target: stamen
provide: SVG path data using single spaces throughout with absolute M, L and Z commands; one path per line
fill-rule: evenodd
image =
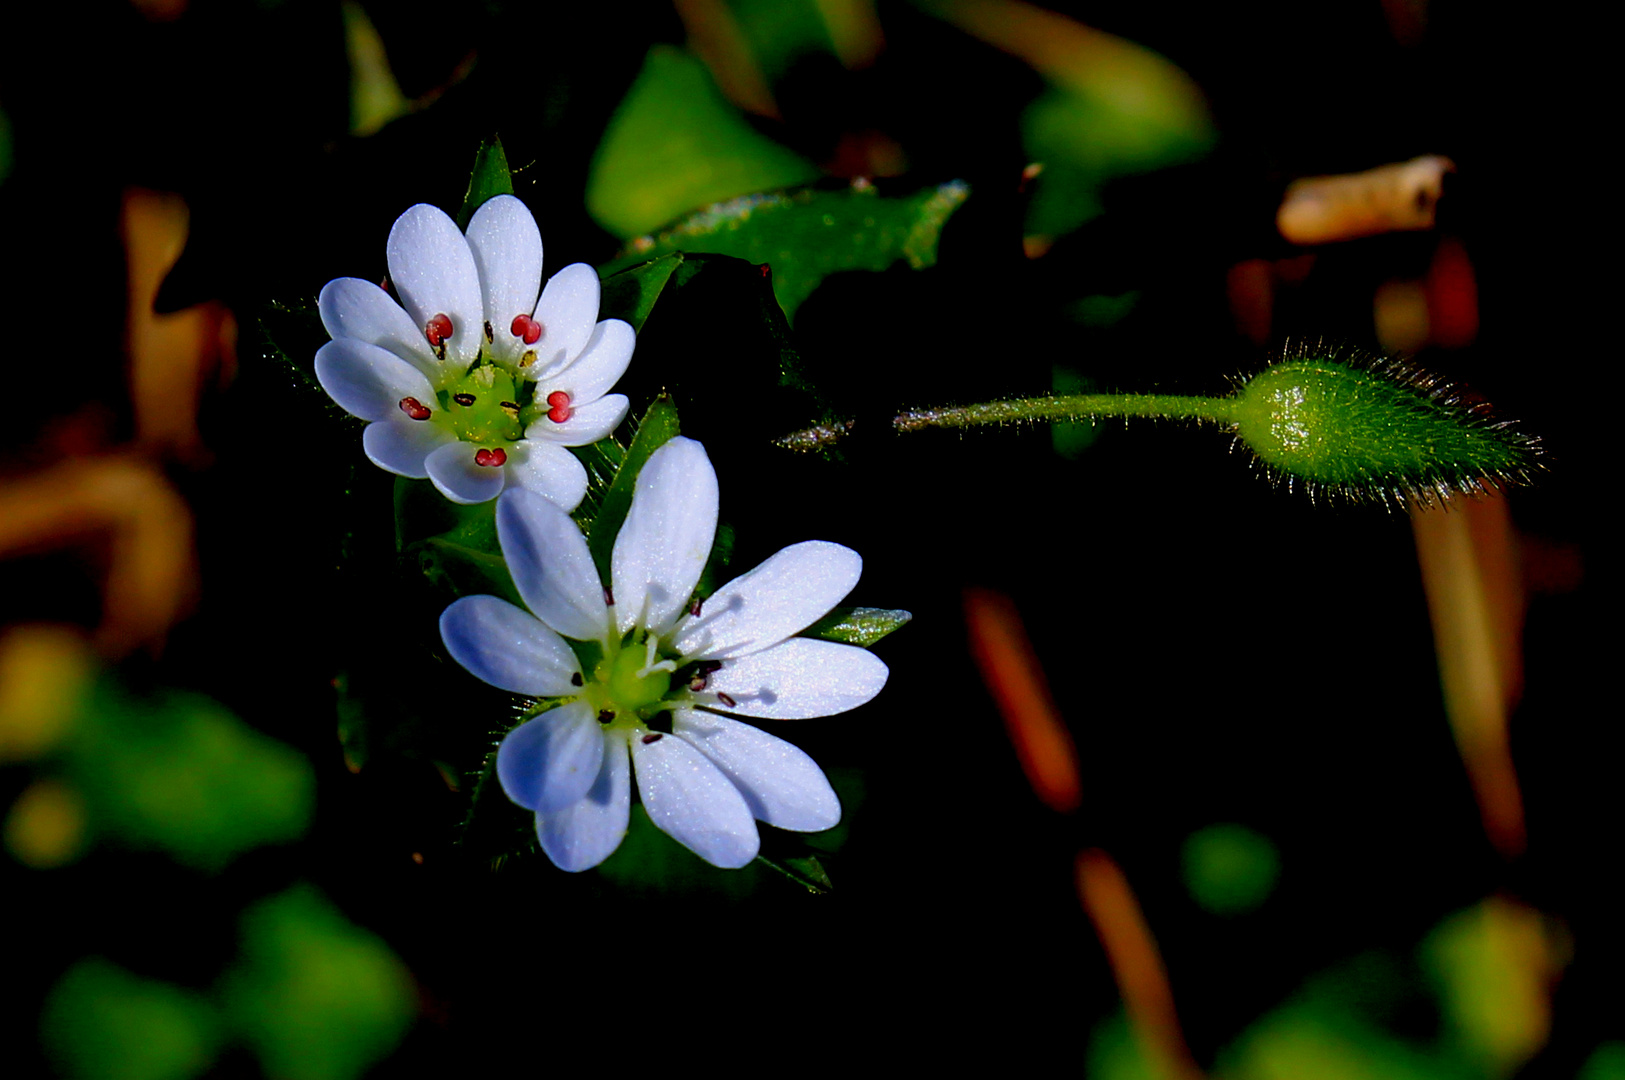
M 433 347 L 438 348 L 453 335 L 453 326 L 449 317 L 443 313 L 437 313 L 426 323 L 424 330 L 429 344 Z
M 574 686 L 579 687 L 583 686 L 583 677 L 581 673 L 579 672 L 572 674 L 570 682 Z
M 519 415 L 520 407 L 516 402 L 506 401 L 500 401 L 499 408 L 512 419 L 517 420 Z
M 492 325 L 490 321 L 486 320 L 483 325 L 484 333 L 488 343 L 494 343 L 494 333 Z
M 407 396 L 401 399 L 398 407 L 413 420 L 420 421 L 429 419 L 431 415 L 431 410 L 414 397 Z
M 604 709 L 599 712 L 597 718 L 601 724 L 607 724 L 614 720 L 616 715 L 614 711 L 610 709 Z
M 530 366 L 537 360 L 537 353 L 533 350 L 528 350 L 523 353 L 518 365 L 522 368 Z
M 500 467 L 506 463 L 507 455 L 502 448 L 486 449 L 481 448 L 475 455 L 475 462 L 477 466 L 492 467 Z
M 734 708 L 737 704 L 736 700 L 726 693 L 718 692 L 716 697 L 726 706 Z
M 472 407 L 476 401 L 475 395 L 468 393 L 459 393 L 452 396 L 452 400 L 463 407 Z
M 548 419 L 561 424 L 570 419 L 573 413 L 570 395 L 566 392 L 561 390 L 552 392 L 547 396 L 546 401 L 550 408 L 547 414 Z
M 693 692 L 699 692 L 704 690 L 709 680 L 703 675 L 696 675 L 689 680 L 688 687 Z
M 612 590 L 608 585 L 603 588 L 604 602 L 606 606 L 614 606 L 615 602 Z
M 644 735 L 641 740 L 643 744 L 648 745 L 659 741 L 664 737 L 664 733 L 655 732 Z
M 703 604 L 703 598 L 696 597 L 693 601 L 689 609 L 689 614 L 694 617 L 700 617 Z
M 709 675 L 719 670 L 723 667 L 723 663 L 718 660 L 707 660 L 699 662 L 697 671 L 702 675 Z
M 526 314 L 518 314 L 514 319 L 510 328 L 511 332 L 514 336 L 522 338 L 524 344 L 529 345 L 535 344 L 541 337 L 544 329 L 543 325 Z

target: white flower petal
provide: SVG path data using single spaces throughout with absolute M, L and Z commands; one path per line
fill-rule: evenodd
M 605 750 L 605 737 L 591 706 L 581 701 L 575 701 L 540 715 L 508 733 L 497 752 L 496 771 L 503 790 L 514 803 L 541 813 L 555 813 L 584 798 L 597 779 Z
M 717 477 L 701 444 L 679 435 L 655 451 L 639 473 L 630 509 L 615 543 L 611 563 L 618 629 L 623 633 L 636 624 L 663 635 L 687 603 L 708 559 L 716 528 L 718 501 Z
M 477 269 L 468 243 L 452 219 L 439 209 L 423 203 L 410 208 L 395 221 L 387 242 L 387 260 L 391 282 L 420 333 L 434 316 L 444 313 L 452 322 L 452 333 L 447 343 L 447 360 L 468 365 L 478 356 L 483 336 L 484 309 Z
M 709 675 L 705 695 L 726 693 L 734 703 L 717 702 L 717 707 L 745 716 L 781 719 L 800 719 L 838 714 L 868 702 L 883 688 L 889 673 L 885 663 L 864 648 L 821 640 L 792 638 L 772 648 L 742 658 L 725 660 L 721 669 Z
M 685 740 L 672 736 L 644 735 L 631 743 L 641 798 L 653 824 L 710 863 L 723 868 L 739 868 L 752 861 L 759 848 L 759 838 L 750 808 L 737 788 L 712 761 Z
M 328 282 L 319 296 L 319 311 L 324 326 L 333 339 L 348 338 L 379 346 L 406 360 L 429 377 L 436 377 L 441 368 L 421 329 L 414 325 L 411 317 L 377 284 L 356 278 L 341 278 Z
M 597 400 L 615 385 L 627 369 L 635 347 L 636 336 L 629 323 L 616 319 L 599 321 L 581 355 L 560 371 L 544 378 L 538 387 L 537 400 L 546 400 L 548 394 L 556 390 L 563 390 L 569 394 L 573 403 L 580 405 Z
M 475 463 L 480 447 L 460 440 L 442 446 L 428 454 L 425 460 L 425 467 L 428 477 L 446 498 L 459 504 L 473 504 L 485 502 L 495 497 L 503 490 L 505 483 L 505 466 L 482 466 Z
M 581 530 L 567 513 L 545 498 L 518 487 L 503 494 L 496 507 L 496 521 L 500 546 L 516 586 L 532 613 L 559 633 L 577 640 L 606 640 L 609 622 L 601 584 Z
M 542 325 L 542 336 L 531 348 L 538 357 L 535 369 L 538 374 L 558 369 L 578 356 L 589 341 L 597 322 L 600 299 L 600 285 L 597 272 L 587 263 L 576 263 L 562 269 L 547 282 L 536 305 L 533 318 Z
M 802 832 L 822 831 L 838 824 L 842 813 L 838 799 L 819 766 L 801 749 L 747 724 L 692 710 L 677 710 L 673 717 L 673 732 L 695 746 L 717 765 L 742 794 L 755 817 L 777 827 Z
M 562 638 L 536 617 L 499 598 L 484 594 L 460 598 L 446 608 L 438 621 L 442 639 L 452 657 L 478 679 L 503 690 L 537 697 L 572 695 L 581 687 L 582 673 L 576 656 Z
M 560 443 L 527 438 L 508 447 L 507 482 L 510 488 L 518 487 L 542 495 L 566 511 L 575 509 L 580 503 L 588 488 L 588 475 L 582 463 Z
M 438 404 L 432 387 L 421 371 L 386 349 L 354 339 L 345 338 L 323 344 L 316 355 L 315 370 L 319 383 L 334 401 L 351 414 L 370 421 L 381 420 L 399 411 L 400 400 L 410 395 L 431 408 Z
M 480 206 L 469 222 L 466 238 L 473 255 L 484 300 L 484 317 L 493 330 L 489 346 L 493 356 L 504 363 L 515 363 L 526 346 L 511 331 L 514 316 L 531 314 L 537 303 L 543 264 L 543 243 L 533 217 L 522 201 L 511 195 L 497 195 Z
M 371 424 L 363 432 L 363 449 L 370 461 L 387 471 L 415 479 L 427 478 L 426 457 L 436 449 L 455 440 L 455 436 L 435 424 L 425 421 L 415 421 L 397 411 L 397 414 Z
M 808 541 L 786 547 L 745 575 L 735 578 L 705 600 L 700 617 L 686 616 L 678 626 L 674 645 L 683 656 L 706 658 L 739 657 L 774 645 L 821 618 L 853 589 L 861 573 L 862 559 L 853 549 L 823 541 Z
M 568 446 L 588 445 L 608 436 L 623 420 L 629 408 L 629 401 L 624 395 L 612 394 L 600 398 L 578 408 L 573 408 L 571 417 L 561 424 L 544 417 L 526 428 L 526 438 Z
M 630 773 L 627 745 L 621 738 L 604 739 L 604 754 L 597 779 L 582 799 L 561 810 L 536 816 L 537 833 L 543 850 L 554 864 L 565 871 L 578 872 L 598 865 L 618 848 L 627 830 L 630 806 Z

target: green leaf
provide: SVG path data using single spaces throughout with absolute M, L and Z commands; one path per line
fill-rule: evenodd
M 447 499 L 427 480 L 417 480 L 396 476 L 394 483 L 394 507 L 397 551 L 405 552 L 411 543 L 433 537 L 469 550 L 491 554 L 500 554 L 495 525 L 495 500 L 473 505 L 456 504 Z
M 651 230 L 695 208 L 747 193 L 807 183 L 821 175 L 817 166 L 756 131 L 718 91 L 701 62 L 682 50 L 661 44 L 650 50 L 642 69 L 609 124 L 592 162 L 587 188 L 587 207 L 594 220 L 612 233 L 628 239 Z
M 798 636 L 820 639 L 868 647 L 901 627 L 912 619 L 912 614 L 905 610 L 862 607 L 836 607 L 824 617 L 802 631 Z
M 494 135 L 481 141 L 476 154 L 474 165 L 464 200 L 456 219 L 459 229 L 465 230 L 474 212 L 489 199 L 498 195 L 514 193 L 510 169 L 500 138 Z
M 330 340 L 315 304 L 307 301 L 272 301 L 260 311 L 259 324 L 260 333 L 259 352 L 290 379 L 302 399 L 320 406 L 322 412 L 339 417 L 348 417 L 321 388 L 314 371 L 315 353 Z M 361 421 L 353 421 L 352 427 L 360 425 Z
M 607 275 L 601 282 L 600 318 L 620 318 L 632 325 L 634 331 L 640 331 L 651 310 L 675 272 L 682 266 L 684 257 L 680 251 Z
M 440 537 L 433 537 L 412 545 L 406 551 L 406 557 L 416 559 L 418 569 L 432 586 L 454 597 L 482 594 L 496 595 L 518 606 L 524 606 L 505 561 L 501 556 L 465 546 Z
M 602 580 L 609 581 L 610 561 L 615 539 L 629 510 L 638 472 L 654 451 L 679 433 L 678 417 L 675 405 L 669 397 L 662 395 L 653 402 L 640 421 L 634 438 L 590 526 L 588 546 Z
M 609 266 L 614 271 L 633 259 L 656 258 L 680 251 L 728 255 L 772 267 L 774 292 L 787 317 L 793 319 L 801 303 L 832 273 L 857 270 L 879 272 L 901 261 L 918 270 L 935 264 L 942 227 L 970 194 L 965 182 L 953 181 L 903 196 L 883 196 L 870 184 L 856 184 L 840 190 L 806 189 L 789 192 L 748 195 L 711 206 L 680 221 L 660 234 L 635 241 L 626 256 Z
M 265 1074 L 283 1080 L 350 1080 L 393 1049 L 403 1036 L 416 1010 L 413 983 L 403 964 L 382 940 L 351 923 L 311 886 L 300 886 L 255 905 L 242 917 L 242 955 L 222 982 L 221 996 L 235 1028 L 258 1055 Z
M 213 1060 L 222 1041 L 219 1021 L 212 1008 L 200 996 L 168 983 L 140 978 L 100 958 L 82 961 L 67 971 L 51 991 L 41 1017 L 41 1038 L 46 1050 L 65 1077 L 101 1080 L 179 1080 L 203 1074 Z
M 757 861 L 777 871 L 803 887 L 810 893 L 821 895 L 833 891 L 833 883 L 816 855 L 784 857 L 774 859 L 759 855 Z

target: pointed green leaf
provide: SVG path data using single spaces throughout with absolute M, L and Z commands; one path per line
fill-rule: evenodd
M 610 559 L 616 537 L 630 507 L 638 472 L 653 452 L 679 433 L 677 409 L 669 397 L 661 396 L 654 401 L 639 422 L 638 429 L 590 527 L 588 545 L 602 580 L 609 581 Z
M 630 323 L 635 331 L 640 331 L 651 310 L 675 272 L 682 265 L 684 257 L 681 252 L 677 252 L 610 274 L 603 278 L 600 307 L 600 318 L 618 318 Z
M 609 265 L 611 270 L 678 251 L 723 254 L 772 267 L 774 291 L 787 317 L 792 319 L 800 305 L 830 273 L 858 270 L 880 272 L 901 260 L 916 270 L 934 265 L 942 228 L 969 195 L 968 184 L 952 181 L 905 196 L 883 196 L 867 182 L 836 190 L 812 189 L 745 196 L 711 206 L 680 221 L 665 231 L 636 240 L 622 259 Z
M 798 636 L 814 638 L 868 647 L 898 629 L 913 618 L 912 613 L 905 610 L 862 607 L 836 607 L 824 617 L 802 631 Z
M 408 547 L 406 556 L 416 560 L 417 568 L 433 587 L 447 594 L 448 602 L 451 598 L 481 594 L 498 596 L 518 606 L 524 606 L 504 559 L 500 556 L 465 546 L 441 537 L 433 537 Z
M 464 200 L 456 219 L 459 228 L 465 230 L 474 212 L 489 199 L 498 195 L 514 193 L 510 169 L 500 138 L 494 135 L 481 140 Z
M 807 183 L 821 175 L 818 167 L 753 129 L 716 88 L 702 63 L 690 54 L 662 44 L 650 50 L 642 70 L 613 116 L 592 162 L 587 189 L 587 208 L 594 219 L 610 232 L 627 239 L 648 231 L 698 207 L 751 192 Z
M 833 883 L 818 858 L 811 855 L 775 858 L 758 855 L 758 861 L 784 875 L 814 894 L 819 895 L 833 891 Z

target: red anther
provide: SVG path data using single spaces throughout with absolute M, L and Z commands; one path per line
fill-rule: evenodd
M 506 463 L 507 456 L 504 450 L 500 448 L 492 449 L 478 449 L 475 457 L 475 465 L 489 467 L 500 467 Z
M 548 418 L 556 423 L 563 423 L 571 418 L 573 413 L 570 396 L 566 391 L 553 391 L 547 396 L 546 401 L 550 408 L 547 414 Z
M 655 732 L 644 735 L 641 739 L 641 742 L 646 745 L 652 744 L 659 741 L 665 737 L 663 733 Z
M 453 327 L 450 319 L 445 313 L 437 313 L 426 324 L 424 329 L 429 344 L 433 347 L 438 347 L 452 335 Z
M 718 692 L 717 696 L 721 703 L 729 708 L 734 707 L 738 704 L 735 699 L 726 693 Z
M 519 314 L 513 320 L 510 329 L 513 335 L 521 338 L 526 345 L 536 344 L 543 332 L 543 326 L 529 315 Z
M 429 419 L 431 415 L 431 410 L 414 397 L 407 396 L 399 401 L 399 408 L 413 420 L 420 421 Z

